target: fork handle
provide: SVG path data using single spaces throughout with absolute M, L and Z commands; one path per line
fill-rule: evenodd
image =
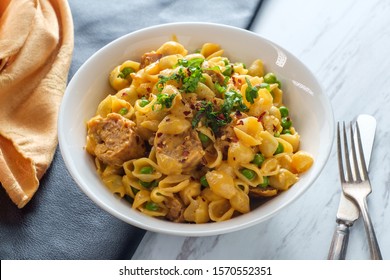
M 350 233 L 349 227 L 343 223 L 338 223 L 335 230 L 333 237 L 328 255 L 328 260 L 345 260 L 346 254 L 346 250 L 348 245 L 349 237 L 349 231 Z
M 360 207 L 362 216 L 364 221 L 364 224 L 369 244 L 371 259 L 376 260 L 381 260 L 383 259 L 381 253 L 374 229 L 369 215 L 367 209 L 367 203 L 366 199 L 362 199 L 357 201 Z

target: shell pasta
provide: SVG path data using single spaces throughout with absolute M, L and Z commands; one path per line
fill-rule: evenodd
M 312 155 L 300 149 L 300 136 L 296 130 L 288 108 L 283 102 L 283 87 L 275 74 L 266 72 L 262 61 L 258 59 L 248 65 L 230 60 L 218 44 L 206 43 L 196 51 L 190 52 L 178 42 L 168 41 L 157 49 L 143 54 L 138 61 L 127 60 L 113 68 L 107 80 L 115 92 L 100 102 L 95 115 L 87 123 L 86 151 L 94 157 L 97 172 L 110 191 L 131 202 L 131 207 L 147 215 L 176 222 L 189 223 L 221 222 L 251 211 L 256 204 L 271 198 L 288 189 L 298 181 L 300 174 L 310 169 L 314 161 Z

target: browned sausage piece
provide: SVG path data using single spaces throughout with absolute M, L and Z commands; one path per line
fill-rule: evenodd
M 87 123 L 88 129 L 87 139 L 89 148 L 88 151 L 104 163 L 109 165 L 120 166 L 126 161 L 132 159 L 139 158 L 145 155 L 145 145 L 141 138 L 134 130 L 135 123 L 132 121 L 127 119 L 116 113 L 112 113 L 103 118 L 100 115 L 92 119 Z
M 171 221 L 178 222 L 184 222 L 184 217 L 183 215 L 185 208 L 184 204 L 180 198 L 176 194 L 172 197 L 167 197 L 167 198 L 164 202 L 164 203 L 169 210 L 167 215 L 166 216 L 167 219 Z
M 141 60 L 140 68 L 142 69 L 143 68 L 158 60 L 162 57 L 162 54 L 161 54 L 154 52 L 149 52 L 142 55 Z
M 183 133 L 174 135 L 168 134 L 158 133 L 155 139 L 156 153 L 166 155 L 174 159 L 181 164 L 182 168 L 182 172 L 185 174 L 189 174 L 200 164 L 205 152 L 204 151 L 200 140 L 196 131 L 191 129 Z

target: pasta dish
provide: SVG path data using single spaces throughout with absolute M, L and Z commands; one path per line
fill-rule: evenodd
M 266 72 L 261 58 L 248 65 L 230 60 L 218 44 L 206 43 L 194 52 L 189 52 L 180 42 L 168 41 L 156 50 L 144 53 L 139 61 L 127 60 L 113 69 L 109 76 L 109 83 L 116 93 L 110 94 L 99 104 L 95 115 L 87 123 L 86 151 L 94 157 L 97 172 L 110 191 L 129 201 L 132 207 L 147 215 L 181 223 L 203 223 L 224 221 L 252 210 L 256 202 L 269 199 L 288 189 L 298 181 L 300 174 L 310 169 L 314 160 L 310 154 L 300 149 L 300 136 L 296 130 L 288 108 L 283 102 L 282 84 L 274 73 Z

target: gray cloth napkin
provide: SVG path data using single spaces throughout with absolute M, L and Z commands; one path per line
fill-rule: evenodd
M 71 177 L 66 168 L 58 148 L 52 164 L 42 179 L 40 188 L 29 204 L 24 209 L 18 209 L 10 200 L 2 188 L 0 188 L 0 259 L 130 259 L 144 235 L 144 231 L 123 222 L 112 216 L 95 205 L 78 187 Z M 69 75 L 69 80 L 81 65 L 96 51 L 111 41 L 121 36 L 139 29 L 159 24 L 184 21 L 221 23 L 243 28 L 247 27 L 251 22 L 259 4 L 258 0 L 239 1 L 233 0 L 218 1 L 202 0 L 193 1 L 179 0 L 141 0 L 137 1 L 115 0 L 108 1 L 98 0 L 69 0 L 74 21 L 75 33 L 75 46 L 73 59 Z

